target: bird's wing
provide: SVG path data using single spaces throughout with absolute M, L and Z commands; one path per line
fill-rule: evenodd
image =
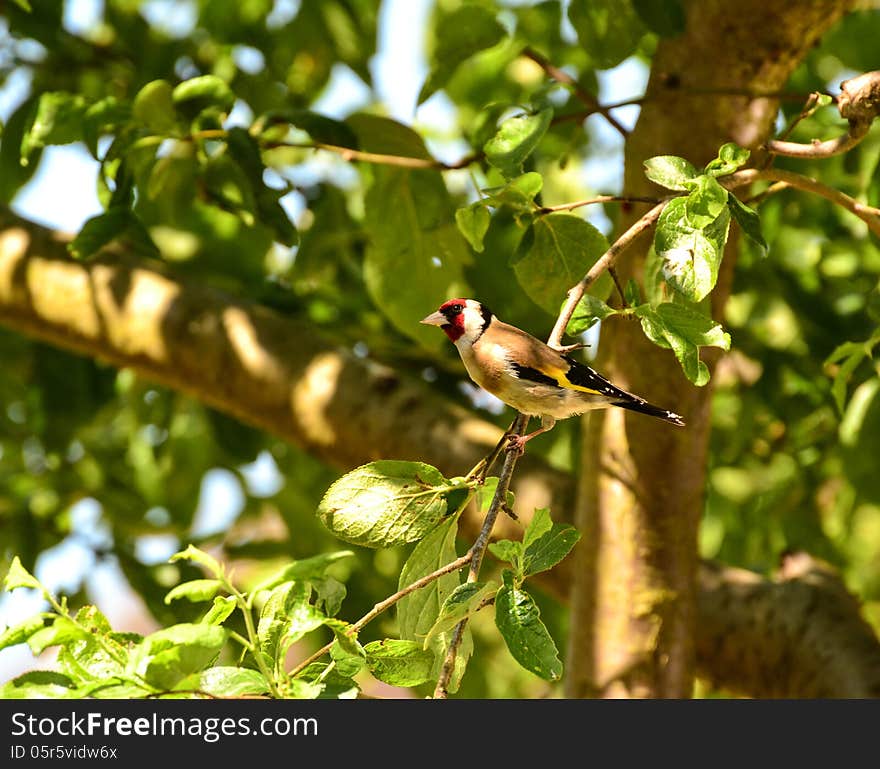
M 553 349 L 535 337 L 511 325 L 496 320 L 491 325 L 492 334 L 487 342 L 501 346 L 507 351 L 509 370 L 520 379 L 603 396 L 626 399 L 633 396 L 616 387 L 589 367 Z

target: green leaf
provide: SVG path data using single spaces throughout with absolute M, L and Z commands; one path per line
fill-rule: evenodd
M 58 145 L 71 143 L 82 138 L 83 117 L 88 104 L 82 95 L 63 92 L 46 92 L 41 95 L 35 107 L 32 120 L 22 139 L 21 150 L 22 161 L 26 163 L 35 151 L 49 145 Z
M 371 168 L 373 182 L 366 195 L 364 225 L 367 241 L 363 270 L 368 291 L 376 307 L 403 333 L 431 349 L 440 349 L 446 342 L 443 334 L 418 322 L 427 313 L 426 308 L 434 309 L 450 297 L 470 295 L 463 268 L 471 262 L 472 254 L 454 221 L 454 206 L 441 174 L 433 170 L 411 170 L 389 166 Z M 411 129 L 387 118 L 357 114 L 348 120 L 366 151 L 421 158 L 429 157 L 422 138 Z
M 174 108 L 173 89 L 170 83 L 162 79 L 151 81 L 144 85 L 135 96 L 132 107 L 132 114 L 135 120 L 160 135 L 170 133 L 175 126 L 177 117 Z
M 166 594 L 164 602 L 167 606 L 176 599 L 184 598 L 192 602 L 198 602 L 207 601 L 213 599 L 221 587 L 221 583 L 215 579 L 198 579 L 179 584 Z
M 549 530 L 526 546 L 523 556 L 523 576 L 529 576 L 550 569 L 565 558 L 580 538 L 580 533 L 572 526 L 566 524 L 554 523 Z
M 757 212 L 739 200 L 736 196 L 731 193 L 728 197 L 727 203 L 733 218 L 737 223 L 747 237 L 759 247 L 762 255 L 766 255 L 768 251 L 768 246 L 763 236 L 761 228 L 760 218 Z
M 264 677 L 259 671 L 246 668 L 227 666 L 215 666 L 202 671 L 192 678 L 182 681 L 178 688 L 185 689 L 194 689 L 216 697 L 235 698 L 265 694 L 269 691 L 268 683 Z
M 253 592 L 274 588 L 283 582 L 294 580 L 307 581 L 313 584 L 323 579 L 329 566 L 341 560 L 354 557 L 354 552 L 348 550 L 329 552 L 310 557 L 293 561 L 285 566 L 275 574 L 266 579 L 253 588 Z
M 257 629 L 259 650 L 271 665 L 280 666 L 290 645 L 308 633 L 324 624 L 325 617 L 309 603 L 311 589 L 307 583 L 290 581 L 282 584 L 273 589 L 262 608 Z
M 325 525 L 337 536 L 343 540 L 368 547 L 389 547 L 418 540 L 436 526 L 447 511 L 446 495 L 456 487 L 435 468 L 424 463 L 388 460 L 381 460 L 360 467 L 346 474 L 331 485 L 318 507 L 318 514 Z
M 78 698 L 78 693 L 74 681 L 59 672 L 53 671 L 33 670 L 27 672 L 0 686 L 0 699 L 47 699 Z
M 16 625 L 10 626 L 0 634 L 0 650 L 26 642 L 31 636 L 45 627 L 44 614 L 39 614 L 28 618 Z
M 592 327 L 596 323 L 619 312 L 591 294 L 585 294 L 576 306 L 566 330 L 566 334 L 573 336 L 581 333 Z
M 750 151 L 732 142 L 723 144 L 719 150 L 717 158 L 710 161 L 705 168 L 705 172 L 713 177 L 724 176 L 732 173 L 747 163 L 750 156 Z
M 436 27 L 436 46 L 432 57 L 433 63 L 431 71 L 419 94 L 417 105 L 420 105 L 439 89 L 445 85 L 459 66 L 470 57 L 483 50 L 494 46 L 505 38 L 505 29 L 490 11 L 480 6 L 471 4 L 461 6 L 452 12 L 441 14 Z
M 11 115 L 5 124 L 0 127 L 2 138 L 0 142 L 0 203 L 8 204 L 16 194 L 29 180 L 37 168 L 42 153 L 40 149 L 33 150 L 28 162 L 23 162 L 21 151 L 23 140 L 30 127 L 32 114 L 38 97 L 29 97 Z
M 491 219 L 490 213 L 480 201 L 468 206 L 457 209 L 455 213 L 455 220 L 459 230 L 476 252 L 483 252 L 483 239 L 488 229 Z
M 534 114 L 517 115 L 504 121 L 496 133 L 483 147 L 488 162 L 508 178 L 512 178 L 522 173 L 522 165 L 525 160 L 534 150 L 549 127 L 553 113 L 552 109 L 546 108 Z
M 700 172 L 687 160 L 678 156 L 664 155 L 648 158 L 643 164 L 646 176 L 651 181 L 665 188 L 680 191 L 687 191 L 692 187 L 696 178 L 700 176 Z
M 695 302 L 702 300 L 712 289 L 717 281 L 718 271 L 727 237 L 730 215 L 727 208 L 723 209 L 716 219 L 707 226 L 696 229 L 689 220 L 687 197 L 670 200 L 659 217 L 655 235 L 654 246 L 657 254 L 663 261 L 663 273 L 667 283 L 684 297 Z
M 514 567 L 517 577 L 522 577 L 522 563 L 523 547 L 522 543 L 518 541 L 505 539 L 490 543 L 488 547 L 490 553 L 500 560 L 510 564 Z
M 103 248 L 112 242 L 120 239 L 131 245 L 142 254 L 157 256 L 159 252 L 144 225 L 127 206 L 113 206 L 104 213 L 87 220 L 78 234 L 68 245 L 68 250 L 75 259 L 86 259 L 96 254 Z
M 695 309 L 679 303 L 666 302 L 654 307 L 646 304 L 636 308 L 635 313 L 640 319 L 644 332 L 655 344 L 672 349 L 685 374 L 691 382 L 698 386 L 702 386 L 709 382 L 709 372 L 707 366 L 699 359 L 699 347 L 704 346 L 716 346 L 726 350 L 730 347 L 730 337 L 719 324 Z
M 540 173 L 531 171 L 514 178 L 501 187 L 489 188 L 481 190 L 488 196 L 481 203 L 497 207 L 505 204 L 516 211 L 523 211 L 532 212 L 535 208 L 534 200 L 543 187 L 543 178 Z
M 307 133 L 315 142 L 354 149 L 359 149 L 358 137 L 355 132 L 345 123 L 306 109 L 282 109 L 269 111 L 262 116 L 260 121 L 266 130 L 279 123 L 288 123 L 298 129 Z
M 20 587 L 29 588 L 34 588 L 43 591 L 44 589 L 40 582 L 24 568 L 18 556 L 15 556 L 12 561 L 5 577 L 3 585 L 5 590 L 10 591 Z
M 598 69 L 607 69 L 615 66 L 633 53 L 645 31 L 629 0 L 590 0 L 590 2 L 571 2 L 568 9 L 569 18 L 578 35 L 581 45 L 591 58 Z
M 339 620 L 327 620 L 326 624 L 334 631 L 335 641 L 330 649 L 330 656 L 334 663 L 335 671 L 340 675 L 347 678 L 351 678 L 359 673 L 366 663 L 366 653 L 357 639 L 357 633 L 352 631 L 352 627 L 349 623 Z
M 384 639 L 371 642 L 364 647 L 367 657 L 367 665 L 371 673 L 378 679 L 390 685 L 404 687 L 416 686 L 431 679 L 434 665 L 434 655 L 431 651 L 423 649 L 419 643 L 409 640 Z
M 826 359 L 824 363 L 826 367 L 835 364 L 839 364 L 832 386 L 832 395 L 840 413 L 843 414 L 846 397 L 847 386 L 852 374 L 861 362 L 866 359 L 870 360 L 873 355 L 873 349 L 880 341 L 880 331 L 864 342 L 845 342 L 838 346 Z
M 189 544 L 185 550 L 174 554 L 170 557 L 169 561 L 174 562 L 180 560 L 189 560 L 202 566 L 208 570 L 214 577 L 219 578 L 223 576 L 223 567 L 214 557 L 190 544 Z
M 150 685 L 162 690 L 171 690 L 185 678 L 207 667 L 216 659 L 226 640 L 226 630 L 213 625 L 184 623 L 162 629 L 144 638 L 134 651 L 129 664 L 133 672 L 140 676 Z
M 495 622 L 511 654 L 525 669 L 546 680 L 554 681 L 562 677 L 562 666 L 555 643 L 540 618 L 540 611 L 531 596 L 526 592 L 515 586 L 513 575 L 508 569 L 503 574 L 503 585 L 498 591 L 495 602 Z
M 459 577 L 455 572 L 440 577 L 427 585 L 403 597 L 397 604 L 397 612 L 400 637 L 406 640 L 421 641 L 434 624 L 444 601 L 459 584 Z M 456 518 L 451 518 L 438 526 L 417 544 L 402 568 L 397 589 L 404 588 L 456 559 L 455 542 L 458 527 Z
M 201 623 L 215 625 L 222 625 L 236 608 L 236 598 L 233 596 L 220 596 L 215 597 L 211 607 L 200 620 Z
M 839 427 L 839 437 L 842 450 L 842 463 L 843 473 L 856 490 L 860 498 L 870 504 L 880 504 L 880 476 L 877 472 L 876 458 L 880 452 L 880 379 L 875 377 L 864 382 L 856 388 L 847 406 Z
M 686 198 L 686 209 L 688 222 L 695 229 L 702 230 L 714 222 L 725 209 L 727 205 L 728 193 L 717 181 L 713 176 L 702 175 L 697 178 L 695 186 Z
M 490 506 L 496 492 L 498 481 L 498 476 L 490 476 L 485 479 L 484 483 L 476 488 L 475 500 L 477 507 L 480 512 L 487 512 Z M 508 490 L 506 496 L 506 503 L 509 508 L 513 509 L 515 498 L 513 492 Z
M 632 0 L 633 7 L 641 20 L 649 29 L 662 37 L 674 37 L 684 32 L 686 28 L 686 16 L 680 0 Z
M 538 539 L 551 530 L 553 522 L 548 508 L 536 508 L 531 519 L 528 524 L 523 535 L 522 544 L 525 550 Z
M 553 315 L 557 312 L 561 301 L 572 286 L 580 281 L 589 269 L 608 249 L 607 239 L 594 226 L 577 216 L 565 213 L 555 213 L 537 218 L 533 225 L 534 239 L 530 248 L 514 265 L 514 271 L 523 290 L 537 304 Z M 613 286 L 610 276 L 603 274 L 591 288 L 591 292 L 600 298 L 607 298 Z
M 218 108 L 224 112 L 230 111 L 235 101 L 235 95 L 225 81 L 215 75 L 209 74 L 195 77 L 180 83 L 172 90 L 172 99 L 175 106 L 185 115 L 190 118 L 209 108 Z
M 485 600 L 496 593 L 499 586 L 493 582 L 473 582 L 459 585 L 446 599 L 441 607 L 438 618 L 425 637 L 423 647 L 427 648 L 429 643 L 436 635 L 452 630 L 460 621 L 473 615 Z

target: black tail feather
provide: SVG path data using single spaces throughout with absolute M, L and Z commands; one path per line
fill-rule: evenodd
M 679 415 L 666 409 L 655 406 L 641 399 L 634 398 L 631 400 L 625 400 L 615 401 L 614 405 L 630 410 L 659 418 L 678 426 L 685 426 L 684 418 Z

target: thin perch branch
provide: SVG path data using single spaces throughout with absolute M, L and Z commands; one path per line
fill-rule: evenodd
M 373 609 L 358 620 L 352 625 L 350 631 L 356 633 L 383 612 L 411 593 L 431 583 L 440 577 L 464 567 L 472 562 L 472 549 L 471 551 L 429 574 L 419 579 L 380 602 L 374 605 Z M 289 676 L 293 677 L 324 655 L 329 652 L 335 640 L 333 640 L 301 662 L 290 671 Z
M 472 583 L 477 580 L 484 555 L 488 545 L 490 536 L 498 515 L 505 506 L 507 493 L 515 465 L 520 453 L 514 449 L 507 452 L 494 495 L 480 531 L 468 554 L 470 561 L 467 582 Z M 455 666 L 455 662 L 467 622 L 467 617 L 456 624 L 434 693 L 434 699 L 445 699 L 448 695 L 448 689 Z M 519 413 L 512 426 L 509 434 L 522 436 L 529 418 Z
M 624 139 L 628 136 L 628 131 L 610 112 L 609 108 L 601 105 L 595 97 L 580 85 L 577 80 L 561 69 L 552 64 L 547 58 L 530 47 L 526 47 L 522 50 L 521 55 L 537 63 L 548 76 L 560 83 L 570 87 L 575 96 L 591 110 L 602 115 L 610 125 L 618 131 Z

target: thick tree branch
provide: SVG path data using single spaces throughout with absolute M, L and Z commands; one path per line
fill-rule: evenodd
M 350 355 L 317 337 L 314 327 L 238 301 L 201 285 L 190 285 L 153 269 L 104 262 L 78 263 L 65 258 L 64 238 L 12 215 L 0 211 L 0 324 L 64 348 L 132 369 L 154 381 L 192 395 L 229 414 L 299 445 L 335 466 L 345 469 L 381 457 L 423 459 L 451 473 L 467 471 L 497 443 L 502 431 L 468 411 L 430 393 L 427 386 Z M 764 605 L 782 622 L 796 608 L 788 594 L 752 573 L 707 566 L 700 574 L 699 614 L 695 622 L 698 670 L 722 686 L 746 694 L 762 695 L 768 689 L 747 670 L 761 663 L 762 645 L 775 637 L 764 613 L 754 611 L 754 592 L 763 584 Z M 527 452 L 518 462 L 513 488 L 521 511 L 549 505 L 560 520 L 571 520 L 572 479 Z M 839 644 L 837 663 L 865 673 L 848 677 L 844 696 L 863 696 L 855 682 L 870 675 L 868 663 L 880 650 L 876 639 L 862 632 L 863 655 L 856 660 L 853 645 Z M 855 601 L 823 602 L 811 621 L 856 628 L 861 621 Z M 573 559 L 567 559 L 540 578 L 542 588 L 564 600 L 575 576 Z M 749 634 L 749 644 L 735 667 L 715 641 L 737 633 Z M 817 691 L 792 672 L 779 696 L 798 697 Z M 462 518 L 463 535 L 476 538 L 482 521 L 473 516 Z M 800 580 L 808 596 L 820 589 L 815 582 Z M 740 589 L 746 575 L 754 591 Z M 500 536 L 518 536 L 512 525 Z

